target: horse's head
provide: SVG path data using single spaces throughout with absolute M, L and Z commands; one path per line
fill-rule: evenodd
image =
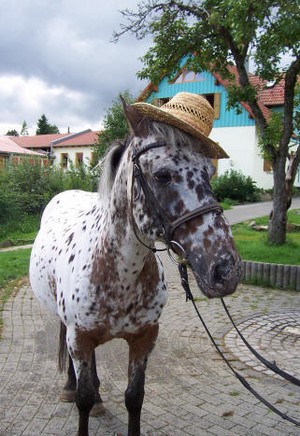
M 159 240 L 166 242 L 179 256 L 183 256 L 188 262 L 192 269 L 198 285 L 204 294 L 210 298 L 224 296 L 235 291 L 241 275 L 241 263 L 240 258 L 235 248 L 230 227 L 223 215 L 221 207 L 217 203 L 210 185 L 210 180 L 214 172 L 213 166 L 210 159 L 201 153 L 201 139 L 194 137 L 164 123 L 153 121 L 131 106 L 125 106 L 125 112 L 134 133 L 134 138 L 131 144 L 132 151 L 131 158 L 133 162 L 133 182 L 131 192 L 131 198 L 133 214 L 135 225 L 144 241 L 153 242 Z

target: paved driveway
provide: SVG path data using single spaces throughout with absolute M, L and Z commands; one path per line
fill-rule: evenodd
M 213 348 L 190 303 L 186 303 L 175 266 L 164 257 L 169 288 L 170 298 L 162 317 L 160 335 L 155 349 L 150 359 L 147 374 L 145 399 L 142 418 L 142 435 L 231 435 L 300 435 L 300 428 L 281 419 L 248 393 L 230 371 Z M 75 435 L 77 427 L 77 411 L 74 404 L 59 403 L 59 394 L 65 377 L 58 373 L 56 359 L 58 325 L 57 320 L 46 313 L 34 297 L 29 285 L 25 283 L 16 295 L 5 305 L 3 338 L 0 342 L 0 435 L 32 436 L 45 435 Z M 295 375 L 300 375 L 300 293 L 280 291 L 240 285 L 235 295 L 226 298 L 232 314 L 248 339 L 261 353 Z M 261 393 L 279 408 L 300 420 L 300 389 L 267 372 L 244 348 L 225 316 L 219 301 L 202 298 L 192 279 L 192 287 L 198 305 L 214 336 L 234 366 Z M 101 392 L 107 411 L 104 416 L 90 419 L 91 435 L 126 435 L 127 413 L 123 401 L 127 380 L 127 345 L 120 340 L 115 340 L 97 349 L 98 371 L 102 381 Z
M 268 202 L 250 203 L 236 206 L 229 210 L 225 211 L 225 215 L 229 221 L 230 224 L 234 224 L 245 221 L 249 219 L 260 217 L 265 215 L 269 215 L 272 209 L 272 202 Z M 300 197 L 295 197 L 297 198 L 293 198 L 292 204 L 290 209 L 300 209 Z

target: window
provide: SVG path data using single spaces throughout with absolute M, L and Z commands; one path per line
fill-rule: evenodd
M 202 96 L 207 99 L 210 104 L 214 109 L 215 112 L 214 119 L 219 119 L 220 117 L 220 106 L 221 94 L 219 93 L 212 93 L 210 94 L 203 94 Z M 157 98 L 150 103 L 154 105 L 160 107 L 164 104 L 168 102 L 171 98 Z
M 197 72 L 190 71 L 186 69 L 183 69 L 175 79 L 173 82 L 179 84 L 177 83 L 191 82 L 195 82 L 204 81 L 205 79 L 203 75 L 201 73 Z
M 165 104 L 171 99 L 169 98 L 157 98 L 155 99 L 150 103 L 158 107 L 160 107 Z
M 67 169 L 68 167 L 68 153 L 61 153 L 61 166 L 63 169 Z
M 4 156 L 0 156 L 0 168 L 4 168 L 5 166 L 6 160 Z
M 76 153 L 75 154 L 75 166 L 78 167 L 83 164 L 83 154 L 82 152 L 78 152 Z
M 96 154 L 93 150 L 93 152 L 91 152 L 90 165 L 93 167 L 97 164 L 96 159 Z
M 202 96 L 205 97 L 213 108 L 214 108 L 215 114 L 214 118 L 216 119 L 220 118 L 220 98 L 221 94 L 219 93 L 214 93 L 210 94 L 206 94 Z
M 213 165 L 214 169 L 215 173 L 214 171 L 213 177 L 217 177 L 218 175 L 218 159 L 212 159 L 211 161 Z

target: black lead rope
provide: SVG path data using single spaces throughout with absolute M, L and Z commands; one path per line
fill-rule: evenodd
M 221 299 L 222 303 L 226 313 L 231 322 L 239 336 L 248 349 L 249 349 L 256 358 L 268 368 L 272 371 L 288 381 L 298 386 L 300 386 L 300 380 L 278 367 L 275 361 L 271 362 L 265 358 L 252 347 L 240 331 L 236 325 L 233 319 L 230 314 L 228 309 L 222 297 Z
M 189 285 L 187 269 L 187 265 L 184 263 L 179 263 L 178 267 L 181 279 L 181 283 L 185 291 L 186 295 L 186 301 L 190 300 L 191 301 L 198 316 L 206 332 L 217 351 L 229 368 L 246 389 L 252 393 L 255 397 L 283 419 L 288 421 L 296 425 L 296 426 L 300 426 L 300 421 L 298 421 L 284 413 L 277 408 L 264 398 L 248 383 L 244 377 L 235 370 L 226 358 L 214 339 L 204 321 L 197 307 L 192 293 Z

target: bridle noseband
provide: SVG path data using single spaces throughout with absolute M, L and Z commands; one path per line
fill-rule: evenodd
M 166 214 L 164 209 L 157 200 L 146 179 L 140 165 L 139 158 L 149 150 L 165 146 L 167 145 L 164 140 L 160 140 L 146 146 L 141 149 L 132 156 L 133 168 L 132 190 L 136 179 L 144 194 L 146 201 L 156 225 L 159 229 L 160 236 L 164 241 L 167 247 L 163 250 L 173 249 L 179 245 L 177 241 L 173 241 L 173 236 L 176 229 L 183 224 L 195 218 L 210 212 L 214 211 L 218 214 L 222 214 L 223 210 L 219 203 L 215 202 L 196 208 L 192 211 L 185 214 L 174 221 L 170 221 Z M 147 246 L 138 236 L 135 226 L 135 222 L 133 218 L 133 225 L 135 234 L 138 240 L 145 246 L 153 251 L 157 251 L 157 249 Z M 131 210 L 133 215 L 133 204 L 131 204 Z M 180 246 L 183 253 L 184 255 L 184 249 Z

